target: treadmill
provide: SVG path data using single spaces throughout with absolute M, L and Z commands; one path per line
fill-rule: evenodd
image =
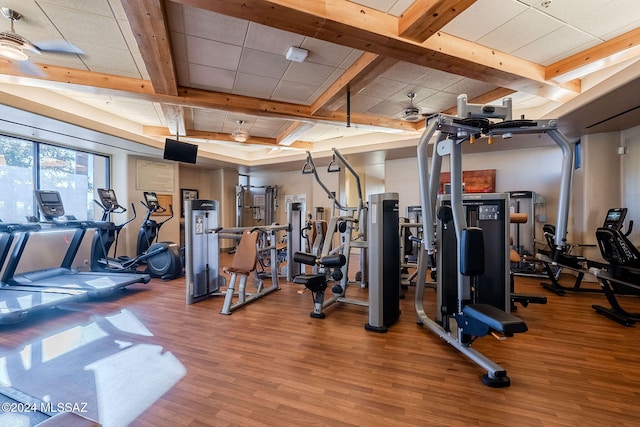
M 52 287 L 35 288 L 26 286 L 12 286 L 0 282 L 0 325 L 13 324 L 27 319 L 31 313 L 56 307 L 62 304 L 81 302 L 86 300 L 88 296 L 86 291 L 74 289 L 63 289 Z M 41 227 L 37 224 L 24 224 L 4 223 L 0 222 L 0 267 L 4 266 L 7 256 L 15 242 L 23 238 L 25 232 L 29 230 L 37 230 Z
M 139 283 L 145 284 L 150 281 L 150 275 L 138 273 L 117 273 L 81 271 L 72 267 L 75 258 L 80 248 L 87 229 L 111 225 L 108 221 L 80 221 L 71 216 L 65 216 L 64 206 L 58 191 L 35 190 L 36 200 L 45 219 L 40 230 L 30 230 L 25 232 L 23 238 L 15 244 L 2 276 L 2 282 L 12 285 L 46 288 L 51 287 L 86 291 L 89 298 L 99 298 L 109 296 L 128 286 Z M 90 260 L 85 260 L 85 264 L 90 267 Z

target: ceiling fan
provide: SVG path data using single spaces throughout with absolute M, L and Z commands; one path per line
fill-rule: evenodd
M 41 54 L 44 52 L 81 55 L 85 53 L 79 48 L 63 39 L 46 41 L 36 44 L 15 32 L 14 27 L 14 22 L 21 19 L 22 15 L 14 10 L 6 7 L 0 7 L 0 11 L 4 17 L 10 21 L 10 31 L 4 31 L 0 32 L 0 57 L 11 60 L 16 65 L 24 72 L 33 75 L 44 75 L 40 68 L 30 61 L 27 53 Z
M 414 122 L 419 121 L 422 117 L 420 108 L 413 105 L 413 100 L 416 96 L 415 92 L 410 92 L 406 94 L 410 101 L 410 106 L 406 108 L 402 111 L 402 119 L 409 122 Z

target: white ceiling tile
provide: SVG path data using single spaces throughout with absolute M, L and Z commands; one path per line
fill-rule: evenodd
M 258 118 L 252 126 L 252 130 L 259 129 L 264 131 L 277 132 L 285 126 L 291 122 L 281 119 L 274 119 Z
M 519 14 L 527 10 L 527 6 L 516 0 L 478 0 L 461 14 L 447 24 L 442 29 L 443 32 L 459 37 L 466 40 L 475 41 L 479 39 L 507 22 Z
M 428 70 L 427 68 L 422 66 L 410 63 L 404 62 L 398 62 L 382 74 L 381 77 L 390 79 L 409 84 L 412 83 L 422 77 Z
M 122 116 L 127 119 L 145 126 L 161 126 L 162 122 L 160 118 L 156 115 L 147 115 L 133 114 L 129 113 Z
M 598 44 L 600 40 L 583 32 L 567 26 L 564 26 L 512 52 L 512 54 L 526 60 L 546 66 L 556 61 L 589 48 Z
M 272 98 L 274 100 L 286 102 L 299 103 L 305 104 L 307 99 L 312 95 L 315 89 L 315 86 L 311 86 L 300 83 L 281 81 L 274 92 Z
M 413 85 L 407 85 L 399 91 L 386 99 L 389 101 L 399 103 L 406 103 L 408 107 L 410 103 L 410 99 L 407 94 L 411 92 L 415 94 L 414 95 L 413 102 L 416 103 L 436 93 L 437 91 L 433 89 L 420 87 Z
M 395 3 L 390 9 L 389 7 L 388 13 L 395 16 L 400 16 L 413 4 L 414 0 L 399 0 L 395 2 Z
M 455 94 L 441 91 L 419 102 L 420 107 L 426 110 L 439 112 L 456 105 L 457 101 L 457 96 L 460 94 Z
M 245 43 L 245 47 L 281 55 L 284 57 L 289 47 L 293 46 L 297 47 L 301 45 L 305 37 L 303 36 L 272 28 L 251 22 L 250 24 Z
M 398 103 L 385 101 L 378 104 L 374 106 L 366 111 L 367 113 L 386 116 L 393 117 L 399 116 L 404 109 L 410 106 L 408 98 L 406 103 Z
M 187 36 L 186 41 L 188 62 L 196 64 L 218 68 L 228 70 L 237 70 L 242 50 L 242 47 L 191 36 Z
M 473 98 L 490 91 L 497 87 L 488 83 L 478 81 L 473 79 L 463 78 L 463 79 L 446 88 L 446 92 L 457 94 L 466 94 L 469 98 Z
M 562 21 L 573 24 L 577 27 L 585 30 L 589 32 L 588 28 L 580 24 L 583 17 L 592 17 L 600 8 L 605 7 L 611 9 L 606 5 L 612 3 L 612 0 L 566 0 L 562 1 L 553 1 L 548 4 L 548 7 L 544 7 L 542 1 L 535 1 L 531 3 L 531 6 Z
M 359 4 L 370 8 L 385 12 L 387 12 L 392 5 L 396 2 L 392 0 L 349 0 L 353 3 Z
M 576 17 L 567 22 L 597 37 L 603 38 L 607 35 L 614 37 L 623 33 L 618 30 L 640 21 L 640 5 L 637 0 L 613 0 L 605 4 L 601 5 L 592 12 L 587 14 L 578 12 Z
M 364 95 L 380 98 L 386 98 L 394 94 L 403 89 L 406 85 L 405 83 L 385 78 L 377 78 L 375 85 L 369 85 L 359 92 Z
M 486 35 L 479 39 L 477 42 L 483 45 L 504 52 L 509 53 L 520 48 L 525 45 L 530 43 L 557 29 L 562 26 L 562 22 L 548 16 L 534 9 L 528 9 Z
M 225 70 L 213 67 L 209 67 L 197 64 L 189 64 L 189 80 L 194 87 L 206 89 L 231 91 L 235 78 L 236 72 L 229 70 Z
M 110 68 L 106 68 L 96 67 L 90 70 L 90 71 L 99 73 L 110 74 L 136 79 L 140 79 L 140 74 L 137 72 L 129 72 L 118 70 L 114 70 Z
M 300 47 L 309 51 L 309 53 L 305 61 L 308 62 L 334 67 L 338 66 L 345 61 L 354 50 L 354 49 L 338 45 L 332 43 L 317 39 L 306 37 Z
M 183 61 L 177 61 L 175 62 L 178 84 L 182 86 L 190 86 L 189 64 Z
M 327 66 L 305 62 L 300 63 L 296 62 L 291 62 L 284 74 L 283 80 L 291 82 L 301 83 L 312 86 L 319 86 L 331 75 L 334 70 L 334 68 Z
M 332 72 L 330 76 L 319 86 L 319 89 L 323 91 L 325 90 L 332 84 L 341 76 L 345 73 L 344 69 L 337 68 L 332 71 Z
M 114 16 L 108 0 L 93 0 L 89 1 L 85 0 L 39 0 L 37 3 L 46 11 L 49 5 L 62 7 L 70 9 L 75 9 L 79 11 L 88 12 L 105 16 Z
M 187 50 L 187 46 L 186 35 L 182 33 L 176 32 L 170 32 L 171 45 L 173 54 L 174 61 L 179 61 L 188 62 Z
M 78 41 L 77 46 L 88 54 L 82 56 L 82 61 L 88 66 L 91 71 L 97 68 L 112 70 L 112 74 L 119 74 L 120 72 L 135 73 L 139 78 L 140 74 L 130 51 L 125 49 L 125 50 L 113 48 L 106 46 L 89 46 L 79 42 Z
M 76 55 L 64 55 L 52 53 L 43 53 L 39 55 L 35 54 L 30 55 L 30 60 L 36 63 L 44 64 L 59 65 L 59 66 L 72 68 L 84 70 L 88 70 L 88 69 L 84 62 Z
M 344 69 L 348 69 L 350 67 L 362 56 L 364 52 L 359 50 L 354 49 L 342 63 L 338 65 L 338 68 Z
M 243 45 L 249 23 L 247 21 L 197 8 L 184 6 L 183 11 L 184 20 L 185 20 L 184 30 L 186 34 L 201 38 L 222 42 L 239 46 Z
M 383 98 L 371 97 L 360 93 L 351 96 L 350 104 L 352 111 L 366 111 L 381 103 L 385 101 Z M 339 109 L 339 111 L 346 111 L 346 95 L 345 97 L 345 103 Z
M 65 8 L 51 5 L 45 5 L 45 11 L 47 15 L 52 21 L 56 23 L 56 27 L 65 38 L 73 43 L 81 43 L 125 50 L 128 48 L 120 29 L 115 18 L 97 14 L 83 12 L 78 10 Z
M 238 71 L 243 73 L 256 75 L 264 77 L 279 79 L 283 76 L 290 62 L 280 55 L 279 55 L 247 48 L 243 50 L 239 66 Z
M 217 124 L 222 125 L 225 119 L 226 113 L 213 110 L 204 109 L 198 108 L 193 108 L 193 120 L 200 122 L 206 122 L 212 124 Z
M 113 16 L 118 20 L 127 20 L 127 17 L 121 2 L 120 0 L 108 0 L 112 11 L 113 11 Z
M 154 116 L 158 114 L 152 102 L 130 102 L 127 100 L 117 99 L 117 103 L 121 111 L 126 114 L 136 114 Z
M 116 22 L 121 31 L 122 34 L 129 49 L 134 52 L 139 52 L 139 48 L 137 42 L 129 24 L 127 20 L 117 20 Z
M 238 73 L 233 88 L 233 93 L 235 94 L 261 98 L 269 99 L 280 81 L 277 79 L 244 73 Z
M 442 90 L 463 79 L 460 76 L 433 69 L 426 69 L 425 74 L 421 77 L 413 82 L 413 84 L 419 87 L 429 88 L 437 90 Z
M 186 33 L 185 26 L 184 13 L 183 15 L 184 8 L 182 4 L 176 3 L 170 1 L 165 3 L 167 22 L 169 32 Z

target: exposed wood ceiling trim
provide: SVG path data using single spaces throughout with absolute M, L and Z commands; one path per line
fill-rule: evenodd
M 134 35 L 146 69 L 150 77 L 151 82 L 156 93 L 171 95 L 177 96 L 177 75 L 172 53 L 167 19 L 162 0 L 121 0 L 122 4 L 130 26 Z M 185 125 L 182 107 L 173 105 L 161 104 L 164 117 L 170 132 L 174 135 L 184 135 Z
M 312 115 L 309 106 L 288 103 L 184 87 L 178 87 L 178 96 L 154 93 L 150 81 L 49 65 L 40 67 L 48 76 L 44 78 L 24 75 L 5 60 L 0 60 L 0 81 L 50 89 L 69 90 L 77 90 L 81 92 L 145 100 L 155 102 L 173 104 L 185 107 L 207 108 L 265 117 L 273 117 L 287 119 L 305 119 L 309 121 L 332 124 L 343 124 L 346 119 L 345 114 L 329 115 Z M 352 123 L 412 131 L 416 128 L 410 123 L 378 116 L 362 115 L 351 116 Z
M 172 95 L 177 95 L 177 79 L 170 42 L 170 38 L 162 0 L 120 0 L 123 6 L 151 81 L 156 93 Z
M 292 121 L 288 127 L 276 137 L 277 144 L 291 147 L 295 145 L 297 141 L 297 137 L 313 126 L 310 122 Z
M 335 110 L 329 105 L 337 98 L 343 97 L 346 88 L 351 87 L 353 80 L 363 75 L 369 76 L 370 68 L 376 61 L 381 59 L 378 55 L 365 52 L 322 94 L 318 98 L 311 106 L 310 111 L 314 115 L 317 111 Z
M 421 44 L 397 36 L 397 18 L 346 1 L 324 0 L 307 0 L 303 2 L 288 0 L 171 0 L 179 3 L 227 15 L 346 46 L 451 73 L 519 91 L 558 100 L 558 96 L 567 97 L 576 96 L 579 92 L 579 84 L 558 84 L 544 79 L 544 67 L 473 43 L 452 43 L 458 38 L 442 37 L 443 33 L 438 33 Z
M 176 137 L 176 135 L 185 136 L 186 129 L 184 115 L 184 108 L 181 106 L 163 103 L 161 106 L 167 125 L 169 133 Z
M 241 143 L 234 140 L 230 134 L 224 133 L 193 130 L 186 130 L 185 138 L 208 140 L 212 140 L 224 142 L 229 142 L 248 145 L 263 145 L 275 147 L 279 146 L 276 138 L 269 138 L 250 136 L 249 137 L 246 142 Z M 165 127 L 143 126 L 143 132 L 146 136 L 159 137 L 171 137 L 171 135 Z M 303 149 L 311 149 L 313 144 L 309 142 L 297 141 L 292 144 L 288 147 Z
M 398 35 L 400 36 L 420 43 L 425 41 L 430 37 L 438 32 L 443 27 L 475 2 L 477 0 L 416 0 L 411 5 L 398 20 Z
M 160 96 L 161 99 L 168 99 L 160 102 L 170 102 L 187 106 L 206 108 L 211 108 L 238 113 L 266 117 L 277 117 L 285 119 L 306 119 L 314 122 L 332 124 L 346 122 L 346 114 L 337 112 L 321 115 L 313 115 L 309 106 L 276 101 L 271 101 L 257 98 L 185 87 L 179 87 L 179 94 L 178 98 Z M 386 117 L 361 114 L 356 115 L 352 114 L 351 118 L 352 124 L 359 124 L 382 127 L 400 130 L 415 130 L 414 124 Z
M 154 95 L 155 91 L 150 81 L 127 77 L 51 65 L 33 64 L 41 70 L 44 77 L 24 74 L 8 60 L 0 59 L 0 74 L 4 82 L 51 89 L 66 89 L 82 91 L 86 93 L 130 96 L 140 98 Z
M 621 35 L 559 61 L 547 66 L 545 70 L 545 79 L 552 79 L 603 59 L 610 57 L 615 54 L 636 46 L 640 46 L 640 28 L 637 28 Z
M 350 76 L 351 79 L 346 86 L 350 91 L 352 96 L 356 94 L 367 86 L 371 84 L 384 73 L 397 63 L 397 60 L 376 55 L 376 58 L 371 62 L 357 74 Z M 337 92 L 330 98 L 323 101 L 324 105 L 320 108 L 315 110 L 314 114 L 328 114 L 346 105 L 346 88 L 342 87 L 343 90 Z M 315 102 L 312 106 L 312 111 L 314 110 Z M 375 55 L 366 53 L 363 55 Z

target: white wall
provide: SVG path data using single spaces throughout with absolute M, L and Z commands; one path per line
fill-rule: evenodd
M 596 244 L 595 230 L 602 225 L 608 209 L 614 207 L 620 207 L 622 198 L 621 183 L 621 160 L 617 150 L 620 140 L 620 135 L 616 132 L 587 135 L 581 138 L 583 160 L 582 165 L 582 186 L 576 186 L 573 190 L 573 205 L 571 218 L 573 222 L 573 227 L 576 231 L 573 236 L 572 243 Z M 584 248 L 582 254 L 590 259 L 602 259 L 598 248 Z
M 628 238 L 635 244 L 640 244 L 640 126 L 623 132 L 623 143 L 627 148 L 627 154 L 622 156 L 622 169 L 623 181 L 622 196 L 621 207 L 628 207 L 627 222 L 632 219 L 635 224 L 634 230 Z

